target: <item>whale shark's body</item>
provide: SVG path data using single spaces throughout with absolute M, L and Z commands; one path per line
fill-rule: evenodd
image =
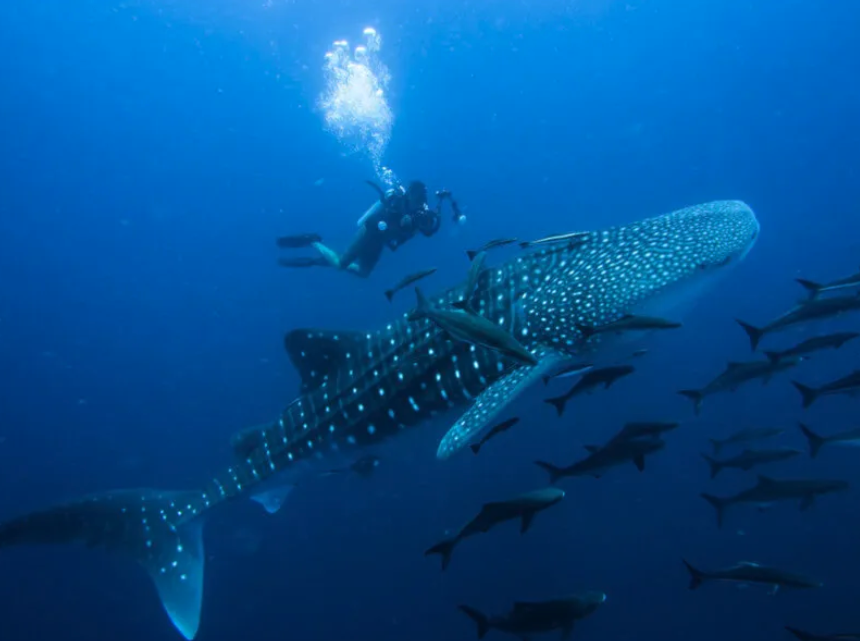
M 616 338 L 607 334 L 584 341 L 575 326 L 598 327 L 628 314 L 661 314 L 693 299 L 707 281 L 744 257 L 754 242 L 760 227 L 751 209 L 739 201 L 717 201 L 600 232 L 577 235 L 576 242 L 547 245 L 481 273 L 473 292 L 457 286 L 434 298 L 433 305 L 444 306 L 468 296 L 470 308 L 510 331 L 540 361 L 534 366 L 521 365 L 492 350 L 449 339 L 428 321 L 410 322 L 404 317 L 375 332 L 297 330 L 286 334 L 285 345 L 303 380 L 300 394 L 273 423 L 243 431 L 234 441 L 235 462 L 200 491 L 123 490 L 99 494 L 0 523 L 0 547 L 18 544 L 80 541 L 128 553 L 147 570 L 174 625 L 188 639 L 195 637 L 200 619 L 204 564 L 202 524 L 204 514 L 227 499 L 249 493 L 277 474 L 288 474 L 303 463 L 373 445 L 440 412 L 473 403 L 442 440 L 437 456 L 443 459 L 467 445 L 521 390 L 588 350 L 590 360 L 606 352 Z

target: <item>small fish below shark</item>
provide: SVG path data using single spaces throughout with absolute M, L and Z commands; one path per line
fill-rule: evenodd
M 464 526 L 458 532 L 453 538 L 444 540 L 431 547 L 425 552 L 425 556 L 434 555 L 440 555 L 442 560 L 442 571 L 448 567 L 454 548 L 465 538 L 487 532 L 495 526 L 507 521 L 521 519 L 520 533 L 524 534 L 528 531 L 537 513 L 559 503 L 564 498 L 565 492 L 554 487 L 539 490 L 522 494 L 503 501 L 493 502 L 483 505 L 478 514 Z
M 521 641 L 529 639 L 531 635 L 560 630 L 562 639 L 569 638 L 576 622 L 593 614 L 608 599 L 604 592 L 590 591 L 546 601 L 516 602 L 506 615 L 490 617 L 470 606 L 460 604 L 459 609 L 477 624 L 477 639 L 483 639 L 489 631 L 493 629 L 518 637 Z
M 591 476 L 598 479 L 610 469 L 628 463 L 633 463 L 640 472 L 645 470 L 645 457 L 658 451 L 665 447 L 665 442 L 657 437 L 637 439 L 624 439 L 616 441 L 611 441 L 604 446 L 589 445 L 585 446 L 588 456 L 583 459 L 565 467 L 560 467 L 544 461 L 535 461 L 536 465 L 548 473 L 550 478 L 550 483 L 554 484 L 563 478 L 575 476 Z
M 725 370 L 701 389 L 694 389 L 682 390 L 677 393 L 693 401 L 695 415 L 700 415 L 703 402 L 706 397 L 716 393 L 728 391 L 733 392 L 743 385 L 756 380 L 762 380 L 763 384 L 767 384 L 774 375 L 797 366 L 801 361 L 801 357 L 781 359 L 775 362 L 770 360 L 761 360 L 742 362 L 729 362 Z
M 746 471 L 760 465 L 785 461 L 798 456 L 802 451 L 793 448 L 784 447 L 764 450 L 747 449 L 739 454 L 728 459 L 718 460 L 704 454 L 701 455 L 710 466 L 710 478 L 714 479 L 723 469 L 731 468 Z
M 729 446 L 744 444 L 752 441 L 768 439 L 784 434 L 785 430 L 781 428 L 747 428 L 736 432 L 723 439 L 709 439 L 715 456 L 719 455 L 723 448 Z
M 775 594 L 780 588 L 805 589 L 820 588 L 824 584 L 800 575 L 750 562 L 741 562 L 729 568 L 707 572 L 699 570 L 685 560 L 682 560 L 690 575 L 689 589 L 694 590 L 700 587 L 703 583 L 713 581 L 725 581 L 746 584 L 763 584 L 771 587 L 771 593 Z
M 722 527 L 726 510 L 730 507 L 741 504 L 752 504 L 761 507 L 765 507 L 777 501 L 798 501 L 800 510 L 804 511 L 811 507 L 818 496 L 849 490 L 849 484 L 842 480 L 814 479 L 791 479 L 781 480 L 759 475 L 756 485 L 729 497 L 719 497 L 704 493 L 700 495 L 716 510 L 718 528 Z

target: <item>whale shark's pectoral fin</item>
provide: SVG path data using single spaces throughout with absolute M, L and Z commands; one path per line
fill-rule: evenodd
M 446 459 L 467 445 L 473 438 L 490 425 L 496 416 L 518 395 L 529 386 L 557 368 L 565 360 L 562 355 L 552 350 L 545 349 L 534 354 L 539 364 L 532 366 L 522 366 L 515 369 L 491 385 L 479 396 L 471 407 L 444 436 L 437 451 L 437 458 Z
M 201 502 L 201 493 L 167 492 L 162 493 L 149 490 L 134 490 L 97 495 L 28 515 L 0 524 L 0 547 L 25 544 L 53 544 L 82 542 L 91 547 L 100 546 L 112 551 L 120 551 L 132 557 L 145 568 L 153 580 L 162 603 L 173 624 L 186 639 L 193 639 L 198 630 L 202 603 L 204 560 L 201 518 L 196 514 L 206 506 L 205 494 Z

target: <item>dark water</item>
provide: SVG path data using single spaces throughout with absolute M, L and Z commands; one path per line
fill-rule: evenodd
M 828 399 L 804 412 L 787 376 L 708 399 L 699 419 L 675 390 L 703 385 L 729 361 L 749 358 L 749 344 L 733 317 L 764 323 L 802 297 L 793 277 L 829 280 L 855 271 L 860 263 L 860 123 L 860 7 L 853 2 L 585 0 L 557 10 L 544 3 L 318 2 L 64 2 L 49 0 L 5 7 L 0 15 L 0 241 L 0 513 L 3 519 L 86 493 L 122 486 L 195 487 L 228 462 L 230 434 L 273 417 L 293 396 L 299 382 L 281 347 L 282 332 L 295 327 L 374 328 L 412 304 L 408 293 L 388 305 L 381 292 L 415 267 L 439 266 L 426 288 L 454 284 L 466 273 L 464 251 L 497 236 L 525 237 L 618 224 L 713 199 L 742 199 L 756 209 L 762 236 L 744 263 L 699 303 L 680 332 L 655 338 L 638 374 L 604 394 L 578 400 L 561 422 L 534 392 L 516 403 L 523 422 L 480 455 L 436 462 L 435 447 L 449 422 L 436 422 L 391 454 L 372 483 L 338 477 L 296 493 L 273 518 L 246 501 L 224 507 L 206 522 L 208 564 L 200 639 L 472 639 L 476 631 L 455 605 L 500 612 L 514 600 L 544 598 L 581 589 L 604 589 L 608 603 L 574 633 L 583 639 L 784 639 L 786 624 L 822 632 L 857 629 L 858 491 L 823 499 L 805 514 L 791 506 L 730 512 L 721 531 L 700 491 L 728 494 L 751 484 L 754 476 L 726 471 L 713 483 L 700 456 L 710 438 L 751 426 L 785 427 L 784 444 L 806 447 L 795 425 L 799 417 L 825 433 L 856 426 L 856 400 Z M 388 254 L 367 282 L 324 270 L 291 272 L 276 267 L 278 234 L 314 230 L 343 247 L 372 195 L 362 181 L 373 174 L 366 157 L 345 154 L 314 106 L 322 87 L 321 59 L 332 40 L 357 34 L 369 23 L 382 32 L 395 125 L 385 160 L 402 176 L 453 189 L 469 217 L 468 225 Z M 0 551 L 0 639 L 178 639 L 145 575 L 126 560 L 83 548 L 19 548 Z M 463 544 L 446 574 L 421 553 L 447 529 L 459 527 L 483 503 L 546 482 L 531 460 L 576 453 L 637 418 L 684 421 L 641 475 L 630 465 L 600 479 L 572 479 L 563 506 L 541 515 L 525 538 L 512 525 Z M 712 584 L 690 593 L 681 556 L 708 568 L 748 559 L 812 575 L 826 583 L 820 591 L 768 594 Z M 833 448 L 766 469 L 775 476 L 835 477 L 858 483 L 856 450 Z M 820 384 L 856 367 L 860 343 L 817 355 L 791 376 Z M 789 346 L 814 330 L 807 328 L 768 338 L 767 346 Z M 817 332 L 859 327 L 856 317 L 815 326 Z

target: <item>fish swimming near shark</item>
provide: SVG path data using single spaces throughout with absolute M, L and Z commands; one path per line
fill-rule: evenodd
M 558 371 L 550 375 L 546 375 L 542 377 L 544 385 L 546 385 L 552 380 L 578 376 L 583 374 L 594 368 L 594 364 L 586 362 L 575 362 L 565 366 Z
M 821 336 L 817 336 L 806 340 L 791 348 L 781 351 L 764 351 L 766 357 L 775 362 L 787 357 L 801 356 L 821 350 L 830 348 L 837 349 L 841 348 L 844 344 L 860 336 L 860 333 L 852 332 L 841 332 Z
M 792 627 L 787 626 L 784 628 L 800 641 L 860 641 L 860 632 L 848 633 L 838 633 L 821 635 L 812 633 Z
M 320 476 L 331 476 L 349 474 L 353 474 L 363 479 L 367 479 L 371 478 L 380 464 L 381 460 L 377 455 L 366 455 L 361 457 L 348 466 L 335 468 L 330 469 L 320 473 Z
M 798 424 L 808 442 L 810 455 L 811 458 L 816 458 L 819 452 L 822 447 L 829 444 L 833 445 L 853 447 L 860 447 L 860 428 L 853 428 L 835 433 L 828 436 L 823 436 L 818 434 L 802 423 Z
M 810 299 L 816 298 L 823 293 L 837 291 L 845 289 L 851 289 L 860 288 L 860 270 L 858 272 L 849 276 L 826 283 L 821 284 L 813 281 L 802 279 L 795 279 L 797 283 L 806 289 L 809 294 Z
M 471 308 L 517 337 L 534 355 L 539 364 L 527 367 L 495 350 L 450 339 L 429 320 L 409 321 L 404 315 L 373 331 L 297 329 L 288 332 L 283 343 L 301 379 L 298 395 L 274 420 L 240 434 L 234 443 L 232 460 L 207 483 L 193 490 L 169 491 L 142 488 L 100 492 L 0 522 L 0 549 L 16 545 L 80 542 L 113 551 L 136 561 L 153 580 L 159 598 L 172 623 L 185 638 L 192 639 L 197 633 L 203 596 L 205 550 L 202 533 L 207 517 L 223 503 L 252 495 L 271 479 L 299 477 L 320 466 L 328 470 L 341 457 L 352 457 L 395 436 L 399 438 L 441 413 L 466 410 L 443 437 L 436 454 L 440 460 L 456 454 L 492 424 L 522 392 L 571 360 L 604 358 L 612 341 L 586 346 L 574 324 L 600 326 L 628 314 L 677 316 L 746 255 L 757 239 L 760 227 L 751 209 L 740 201 L 716 201 L 594 233 L 580 244 L 554 243 L 539 246 L 482 272 L 468 302 Z M 431 299 L 436 307 L 448 306 L 464 297 L 463 285 L 452 287 Z
M 526 365 L 537 365 L 539 360 L 508 331 L 490 320 L 478 314 L 468 306 L 468 302 L 464 300 L 463 308 L 449 310 L 433 306 L 424 296 L 420 289 L 416 287 L 417 309 L 408 316 L 409 320 L 415 321 L 427 318 L 451 338 L 500 352 L 504 356 Z
M 467 250 L 467 255 L 470 261 L 473 261 L 476 256 L 493 249 L 509 245 L 516 242 L 519 239 L 513 238 L 497 238 L 489 241 L 477 250 Z
M 547 236 L 536 240 L 520 242 L 520 247 L 524 249 L 546 244 L 566 243 L 568 247 L 577 247 L 591 240 L 593 236 L 592 232 L 573 232 L 571 233 L 559 234 Z
M 713 448 L 713 452 L 715 456 L 719 455 L 723 447 L 742 444 L 758 440 L 761 440 L 775 437 L 785 433 L 785 429 L 779 428 L 747 428 L 738 431 L 723 439 L 709 439 Z
M 636 368 L 628 365 L 619 365 L 587 370 L 577 383 L 572 386 L 569 391 L 560 396 L 545 399 L 545 402 L 551 405 L 556 409 L 558 416 L 563 416 L 567 403 L 574 397 L 584 393 L 590 393 L 595 389 L 602 386 L 604 389 L 608 389 L 618 380 L 633 373 Z
M 479 442 L 471 444 L 470 447 L 473 453 L 477 455 L 484 444 L 497 435 L 508 430 L 520 421 L 519 417 L 513 417 L 496 425 L 483 436 Z
M 544 461 L 535 461 L 536 465 L 546 471 L 550 477 L 550 482 L 554 484 L 563 478 L 575 476 L 591 476 L 598 479 L 610 469 L 632 461 L 640 473 L 645 467 L 645 457 L 660 450 L 665 446 L 665 442 L 658 438 L 612 440 L 604 446 L 589 445 L 584 448 L 589 452 L 587 457 L 563 468 Z
M 487 532 L 497 525 L 507 521 L 517 519 L 521 520 L 520 533 L 524 534 L 528 531 L 537 513 L 559 503 L 564 497 L 564 491 L 551 487 L 518 495 L 506 500 L 488 503 L 482 506 L 478 514 L 464 526 L 458 532 L 454 537 L 441 541 L 427 550 L 424 556 L 440 555 L 442 559 L 442 571 L 448 567 L 454 548 L 465 538 Z
M 386 297 L 389 302 L 392 302 L 395 294 L 406 287 L 433 274 L 438 270 L 434 267 L 432 268 L 424 269 L 406 276 L 402 279 L 393 287 L 384 292 Z
M 722 527 L 725 512 L 727 508 L 740 504 L 753 504 L 762 507 L 778 501 L 799 501 L 800 510 L 804 511 L 813 505 L 817 496 L 848 490 L 849 486 L 847 482 L 840 480 L 805 479 L 780 480 L 760 475 L 756 485 L 733 496 L 727 497 L 718 497 L 707 494 L 700 494 L 716 511 L 718 527 Z
M 608 444 L 617 443 L 621 441 L 648 438 L 657 438 L 667 432 L 677 429 L 681 424 L 677 422 L 649 422 L 641 421 L 639 422 L 629 422 L 624 425 L 621 431 L 611 438 Z
M 706 572 L 698 569 L 685 560 L 682 560 L 690 575 L 689 589 L 695 590 L 705 582 L 714 581 L 724 581 L 748 584 L 763 584 L 771 587 L 771 593 L 776 593 L 779 588 L 806 589 L 820 588 L 824 584 L 801 575 L 751 562 L 741 562 L 731 567 L 725 569 Z
M 546 601 L 532 602 L 515 602 L 510 612 L 503 616 L 490 617 L 467 605 L 460 605 L 459 609 L 476 623 L 478 639 L 483 639 L 490 630 L 494 629 L 516 636 L 521 640 L 528 639 L 532 635 L 560 630 L 562 639 L 569 639 L 576 622 L 591 615 L 606 601 L 607 596 L 604 592 L 591 591 Z
M 604 333 L 614 333 L 619 334 L 624 332 L 637 331 L 647 331 L 673 329 L 679 328 L 683 325 L 681 323 L 661 318 L 634 315 L 628 314 L 615 321 L 599 327 L 594 327 L 583 325 L 577 325 L 577 328 L 584 337 L 587 338 Z
M 766 335 L 808 322 L 839 316 L 852 311 L 860 311 L 860 296 L 842 296 L 827 298 L 815 299 L 803 302 L 779 317 L 762 327 L 757 327 L 738 319 L 735 320 L 744 330 L 749 337 L 751 349 L 755 351 L 762 338 Z
M 784 447 L 765 450 L 758 450 L 748 449 L 733 457 L 723 460 L 717 460 L 705 454 L 701 455 L 710 466 L 710 478 L 714 479 L 723 469 L 731 468 L 746 471 L 760 465 L 784 461 L 798 456 L 802 451 L 793 448 Z
M 704 398 L 713 394 L 726 391 L 734 391 L 743 384 L 756 380 L 762 380 L 764 384 L 768 383 L 774 374 L 784 371 L 796 366 L 801 362 L 800 358 L 786 358 L 775 362 L 768 360 L 762 360 L 742 362 L 729 362 L 725 370 L 703 388 L 697 390 L 693 389 L 681 390 L 679 394 L 693 401 L 695 415 L 699 415 Z
M 822 396 L 830 396 L 839 395 L 852 397 L 860 394 L 860 370 L 856 370 L 845 376 L 816 388 L 802 384 L 797 381 L 791 382 L 801 395 L 802 403 L 802 407 L 806 409 Z
M 463 295 L 462 299 L 457 301 L 451 305 L 456 308 L 471 311 L 470 301 L 477 285 L 479 277 L 483 270 L 486 257 L 486 252 L 480 252 L 477 256 L 473 258 L 467 277 L 466 284 L 463 291 Z

